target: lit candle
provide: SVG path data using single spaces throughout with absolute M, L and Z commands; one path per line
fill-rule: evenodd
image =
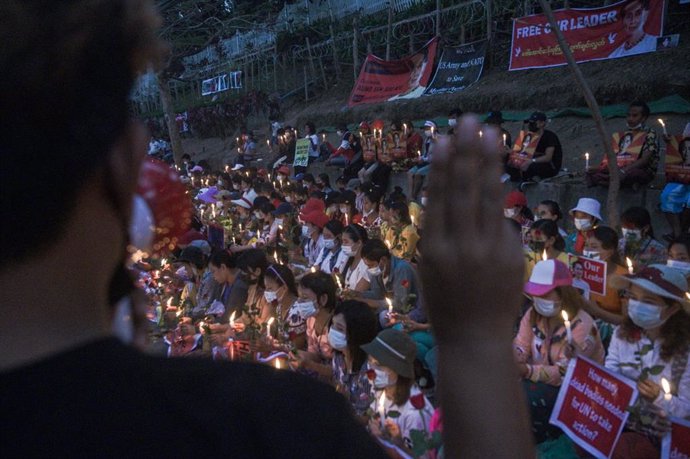
M 567 337 L 568 344 L 572 344 L 573 341 L 572 336 L 571 323 L 569 320 L 568 313 L 564 310 L 562 310 L 561 313 L 564 323 L 566 329 Z
M 388 316 L 390 317 L 392 314 L 393 310 L 393 306 L 392 301 L 390 298 L 386 298 L 386 301 L 388 305 Z
M 482 132 L 480 129 L 479 134 L 480 139 L 483 138 L 483 130 Z
M 198 325 L 199 326 L 199 330 L 201 334 L 204 334 L 204 328 L 206 324 L 202 321 L 200 321 Z
M 277 250 L 275 250 L 274 253 L 274 259 L 276 262 L 276 263 L 280 264 L 280 262 L 277 252 Z
M 382 425 L 383 424 L 385 416 L 385 390 L 382 390 L 381 395 L 379 398 L 378 405 L 378 411 L 381 421 Z
M 234 351 L 234 343 L 231 339 L 228 344 L 229 344 L 229 356 L 231 361 L 234 361 L 235 354 Z
M 410 215 L 412 225 L 415 226 L 416 226 L 415 222 L 415 218 L 414 215 Z
M 216 209 L 215 204 L 212 204 L 212 218 L 215 219 L 216 217 Z
M 268 138 L 266 141 L 267 146 L 270 148 L 270 141 Z
M 404 135 L 407 135 L 407 124 L 405 123 L 403 123 Z
M 276 320 L 275 319 L 274 317 L 271 317 L 267 322 L 266 336 L 270 338 L 271 337 L 271 333 L 270 331 L 272 323 Z
M 243 223 L 239 223 L 238 228 L 239 226 L 239 231 L 241 232 L 243 231 L 242 224 Z
M 634 269 L 632 260 L 628 257 L 626 257 L 626 262 L 628 269 L 628 271 L 630 275 L 634 274 Z
M 588 170 L 589 170 L 590 165 L 589 164 L 589 160 L 590 156 L 588 152 L 586 152 L 585 155 L 585 169 Z
M 506 146 L 507 146 L 507 136 L 504 132 L 502 136 L 503 140 L 503 145 Z
M 166 308 L 170 308 L 172 303 L 173 299 L 171 296 L 168 301 L 166 306 L 168 307 Z
M 164 257 L 161 261 L 161 267 L 164 268 L 167 264 L 167 259 L 165 258 Z
M 544 249 L 542 253 L 542 260 L 544 261 L 548 260 L 548 257 L 546 249 Z
M 315 266 L 312 266 L 310 270 L 311 273 L 316 273 L 317 270 Z
M 324 134 L 326 133 L 322 134 L 322 141 L 325 142 L 326 140 L 326 134 Z
M 236 142 L 239 143 L 239 139 L 240 141 L 239 137 L 236 137 Z
M 345 226 L 348 226 L 349 225 L 348 214 L 346 213 L 344 214 L 345 220 Z
M 229 323 L 230 327 L 234 327 L 235 325 L 236 310 L 235 312 L 234 310 L 229 319 Z
M 671 388 L 669 381 L 666 378 L 662 377 L 660 383 L 661 381 L 661 385 L 664 392 L 664 403 L 666 406 L 666 411 L 669 411 L 669 406 L 672 399 Z
M 276 369 L 280 369 L 280 361 L 277 357 L 275 360 L 274 358 L 274 365 Z
M 431 130 L 431 134 L 433 138 L 434 136 L 434 128 L 432 125 Z
M 259 229 L 257 229 L 257 239 L 260 239 L 261 238 L 261 234 Z
M 422 158 L 421 157 L 421 150 L 418 150 L 417 153 L 418 157 Z
M 338 290 L 342 291 L 342 284 L 340 279 L 337 273 L 334 273 L 334 275 L 338 288 Z
M 664 135 L 668 135 L 667 132 L 667 130 L 664 122 L 662 118 L 658 118 L 658 121 L 661 125 L 662 126 Z

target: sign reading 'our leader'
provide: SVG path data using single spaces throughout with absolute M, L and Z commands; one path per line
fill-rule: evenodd
M 570 47 L 577 62 L 618 58 L 656 51 L 658 37 L 663 35 L 664 0 L 624 0 L 615 4 L 599 8 L 577 9 L 565 9 L 554 11 L 556 21 Z M 514 19 L 513 24 L 511 55 L 509 70 L 515 70 L 557 66 L 566 64 L 565 58 L 557 42 L 556 36 L 544 14 L 538 14 Z

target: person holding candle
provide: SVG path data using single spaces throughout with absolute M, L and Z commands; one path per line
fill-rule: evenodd
M 369 276 L 367 270 L 369 269 L 362 259 L 361 254 L 362 247 L 368 241 L 368 234 L 362 226 L 355 224 L 351 224 L 344 228 L 342 236 L 342 251 L 344 255 L 348 257 L 347 261 L 342 271 L 344 280 L 343 284 L 346 292 L 350 290 L 359 292 L 363 292 L 368 290 L 370 286 Z
M 300 281 L 298 288 L 299 296 L 302 301 L 314 303 L 317 312 L 306 320 L 307 351 L 298 351 L 296 355 L 299 367 L 311 373 L 315 373 L 319 378 L 330 381 L 333 375 L 331 361 L 333 354 L 333 349 L 328 340 L 329 327 L 333 317 L 336 305 L 336 285 L 332 276 L 318 272 L 305 275 Z
M 424 181 L 430 170 L 430 164 L 432 160 L 434 147 L 437 140 L 437 126 L 434 121 L 428 120 L 424 124 L 424 141 L 423 148 L 416 160 L 417 164 L 408 171 L 408 188 L 410 192 L 412 200 L 416 200 L 423 185 Z
M 582 254 L 586 240 L 591 235 L 591 231 L 603 220 L 600 214 L 600 204 L 597 200 L 590 198 L 580 198 L 576 207 L 570 210 L 570 214 L 573 218 L 576 231 L 570 234 L 566 239 L 566 252 L 578 255 Z
M 567 265 L 568 263 L 568 254 L 564 252 L 565 246 L 565 242 L 559 233 L 555 221 L 542 219 L 544 220 L 538 220 L 529 228 L 528 248 L 526 252 L 526 262 L 525 279 L 529 279 L 533 269 L 537 262 L 543 260 L 545 254 L 547 259 L 556 259 Z
M 409 212 L 409 206 L 404 202 L 395 198 L 389 199 L 383 203 L 386 211 L 387 220 L 389 224 L 387 228 L 386 232 L 383 236 L 384 240 L 390 242 L 390 249 L 393 256 L 410 261 L 414 257 L 419 235 L 416 228 L 412 223 Z
M 412 451 L 413 443 L 411 434 L 413 430 L 429 432 L 433 409 L 431 403 L 415 383 L 414 361 L 416 354 L 416 343 L 405 333 L 392 329 L 387 329 L 380 332 L 373 341 L 361 347 L 369 356 L 369 365 L 373 371 L 373 385 L 378 394 L 372 402 L 371 409 L 376 415 L 369 420 L 369 429 L 373 435 L 388 440 L 408 452 Z
M 330 220 L 323 210 L 323 202 L 320 210 L 316 209 L 312 210 L 307 209 L 306 213 L 304 208 L 299 218 L 302 222 L 303 254 L 309 265 L 313 266 L 316 262 L 325 244 L 322 232 L 325 226 Z M 304 207 L 309 206 L 309 202 L 314 202 L 311 198 Z
M 370 369 L 368 362 L 368 354 L 360 347 L 369 343 L 377 336 L 378 328 L 376 314 L 364 303 L 353 300 L 346 300 L 336 306 L 328 333 L 328 341 L 333 350 L 332 367 L 332 380 L 337 392 L 345 396 L 351 405 L 356 415 L 363 423 L 367 422 L 366 414 L 373 394 L 373 385 L 367 374 Z
M 626 319 L 614 332 L 606 359 L 606 368 L 636 381 L 640 396 L 629 418 L 613 457 L 640 458 L 659 457 L 659 440 L 669 429 L 668 416 L 683 418 L 690 416 L 690 305 L 686 296 L 688 284 L 684 275 L 679 271 L 664 265 L 652 265 L 635 274 L 614 277 L 614 285 L 625 290 L 628 301 Z M 670 382 L 671 395 L 670 400 L 666 400 L 660 383 L 662 377 Z
M 315 305 L 307 302 L 303 302 L 298 299 L 298 293 L 294 276 L 287 266 L 278 264 L 272 264 L 267 269 L 264 276 L 265 289 L 264 294 L 265 298 L 274 305 L 278 324 L 278 331 L 277 335 L 279 342 L 289 341 L 293 347 L 299 350 L 305 350 L 307 345 L 306 332 L 306 319 L 316 312 Z
M 532 299 L 533 304 L 521 319 L 518 332 L 513 342 L 514 354 L 528 396 L 534 434 L 537 444 L 560 435 L 559 429 L 548 426 L 548 420 L 554 405 L 568 360 L 576 354 L 585 356 L 599 363 L 604 363 L 604 349 L 593 319 L 585 310 L 585 301 L 572 285 L 572 277 L 567 265 L 557 260 L 538 261 L 523 291 Z M 573 343 L 568 343 L 566 328 L 560 311 L 566 311 L 569 320 Z
M 236 319 L 242 317 L 248 294 L 248 286 L 244 281 L 237 266 L 237 257 L 224 250 L 219 250 L 210 257 L 209 269 L 218 287 L 214 293 L 212 303 L 206 312 L 207 316 L 214 316 L 217 322 L 211 328 L 213 334 L 210 340 L 216 345 L 226 341 L 230 331 L 229 319 L 232 315 Z M 222 311 L 214 308 L 217 301 L 222 307 Z M 218 337 L 222 337 L 219 341 Z
M 324 227 L 322 233 L 324 245 L 317 257 L 316 262 L 312 265 L 322 272 L 328 274 L 342 272 L 348 258 L 342 250 L 341 243 L 341 238 L 343 230 L 343 225 L 337 220 L 330 220 Z
M 633 261 L 633 265 L 635 269 L 653 264 L 665 264 L 668 256 L 667 249 L 659 242 L 654 239 L 654 235 L 650 213 L 643 207 L 634 206 L 627 209 L 621 214 L 621 229 L 623 237 L 619 241 L 618 249 L 621 259 L 629 258 Z
M 241 254 L 237 261 L 237 266 L 241 271 L 241 276 L 245 283 L 248 287 L 246 304 L 250 310 L 257 311 L 255 320 L 258 325 L 265 323 L 270 317 L 275 316 L 275 309 L 272 302 L 267 301 L 264 295 L 265 288 L 264 279 L 264 275 L 269 265 L 265 250 L 258 249 L 249 249 Z M 242 315 L 235 323 L 235 331 L 239 333 L 244 332 L 250 318 L 246 315 Z

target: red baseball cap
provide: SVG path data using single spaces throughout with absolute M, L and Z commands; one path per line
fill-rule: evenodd
M 313 211 L 301 217 L 304 222 L 312 224 L 322 229 L 331 219 L 322 211 Z
M 517 206 L 526 207 L 527 205 L 527 199 L 525 195 L 521 191 L 514 190 L 509 193 L 506 197 L 504 203 L 504 208 L 507 209 L 512 208 Z

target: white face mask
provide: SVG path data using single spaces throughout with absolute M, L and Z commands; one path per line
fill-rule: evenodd
M 304 237 L 308 237 L 311 235 L 311 231 L 310 227 L 306 225 L 302 225 L 302 236 Z
M 286 196 L 285 199 L 285 201 L 289 203 L 292 202 L 292 198 L 290 196 Z
M 284 221 L 285 220 L 281 218 L 277 218 L 276 217 L 275 222 L 278 226 L 283 225 Z
M 380 275 L 382 272 L 379 266 L 372 268 L 368 268 L 367 271 L 369 275 L 374 277 Z
M 254 215 L 257 220 L 262 220 L 263 218 L 263 214 L 262 216 L 261 212 L 254 212 Z
M 560 307 L 556 302 L 552 300 L 548 300 L 541 298 L 535 297 L 533 299 L 534 309 L 541 315 L 545 317 L 552 317 L 558 314 Z
M 581 219 L 575 218 L 574 220 L 574 224 L 577 230 L 580 231 L 587 231 L 591 229 L 592 227 L 592 223 L 590 219 L 584 218 L 586 219 Z
M 509 219 L 513 218 L 518 214 L 518 210 L 514 208 L 504 208 L 504 217 Z
M 264 292 L 264 297 L 267 301 L 271 303 L 278 300 L 277 292 L 273 291 L 269 291 L 267 290 L 265 291 Z
M 425 137 L 432 137 L 433 134 L 432 134 L 431 130 L 425 130 L 424 133 Z
M 391 378 L 388 372 L 375 368 L 374 369 L 375 375 L 375 379 L 373 383 L 375 389 L 382 389 L 393 385 L 397 383 L 397 378 Z
M 642 239 L 642 230 L 638 229 L 634 229 L 622 228 L 622 234 L 623 236 L 626 240 L 631 242 L 638 241 Z
M 628 302 L 628 315 L 635 324 L 641 328 L 646 329 L 653 329 L 662 325 L 666 320 L 661 318 L 662 308 L 656 305 L 642 302 L 631 298 Z
M 347 246 L 343 245 L 341 248 L 342 251 L 345 256 L 350 257 L 354 255 L 354 251 L 352 246 Z
M 427 206 L 428 202 L 428 197 L 421 197 L 421 205 L 425 207 Z
M 347 348 L 347 338 L 345 333 L 338 331 L 331 327 L 328 334 L 328 341 L 332 348 L 341 351 Z
M 687 276 L 690 272 L 690 262 L 681 261 L 669 259 L 667 261 L 667 266 L 678 270 L 682 272 L 683 272 L 683 274 Z
M 277 177 L 276 177 L 279 182 L 285 180 L 286 177 L 283 175 L 279 175 L 281 174 L 277 175 Z
M 335 240 L 333 239 L 324 239 L 324 246 L 325 248 L 330 250 L 334 248 L 335 246 Z
M 306 318 L 310 317 L 316 313 L 315 301 L 311 300 L 300 301 L 295 303 L 293 307 L 297 310 L 301 317 Z
M 595 251 L 583 250 L 583 256 L 586 258 L 590 258 L 596 260 L 600 260 L 600 253 L 597 251 Z
M 346 214 L 348 212 L 349 208 L 347 207 L 340 207 L 340 211 L 342 214 Z
M 448 126 L 451 127 L 455 127 L 457 124 L 457 119 L 453 118 L 449 119 L 448 120 Z

